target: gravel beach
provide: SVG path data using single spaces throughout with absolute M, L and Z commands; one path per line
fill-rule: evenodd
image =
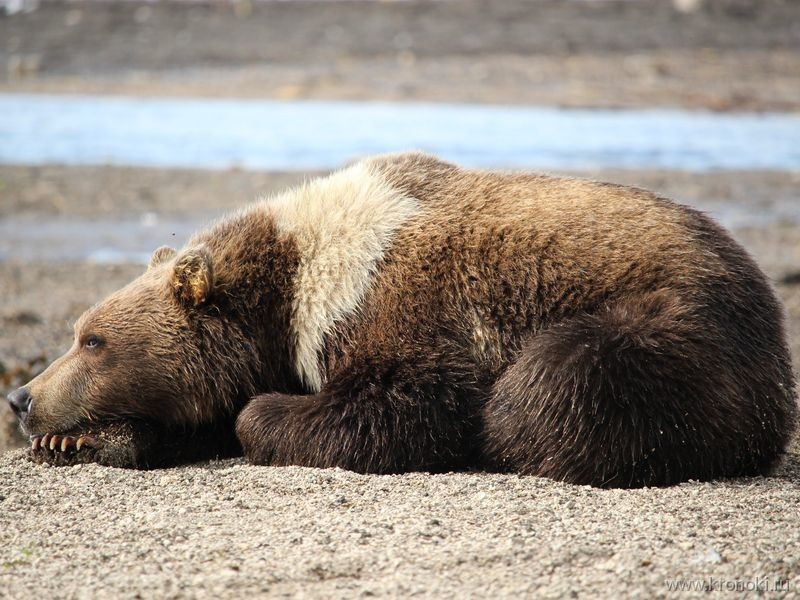
M 795 450 L 773 477 L 630 491 L 605 491 L 530 478 L 474 473 L 365 476 L 339 470 L 253 467 L 236 460 L 152 472 L 132 472 L 89 465 L 63 469 L 31 466 L 18 451 L 0 457 L 2 509 L 0 543 L 0 585 L 8 597 L 36 596 L 145 598 L 257 596 L 261 595 L 344 598 L 374 596 L 500 597 L 670 597 L 670 586 L 684 582 L 761 587 L 768 597 L 796 595 L 800 581 L 800 531 L 797 527 L 797 502 L 800 495 L 800 456 Z
M 316 0 L 295 2 L 237 0 L 232 2 L 105 2 L 77 3 L 43 2 L 39 10 L 0 20 L 0 63 L 8 66 L 8 79 L 0 84 L 0 91 L 262 98 L 469 102 L 594 107 L 681 107 L 717 110 L 797 110 L 800 106 L 799 5 L 781 0 L 660 0 L 620 1 L 504 0 L 498 3 L 473 0 L 365 2 Z

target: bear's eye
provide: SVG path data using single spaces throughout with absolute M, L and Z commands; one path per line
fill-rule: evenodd
M 83 346 L 88 349 L 93 350 L 98 348 L 103 344 L 102 340 L 98 337 L 94 335 L 88 335 L 83 342 Z

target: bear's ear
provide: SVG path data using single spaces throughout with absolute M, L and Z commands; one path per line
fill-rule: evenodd
M 175 249 L 167 246 L 161 246 L 153 252 L 148 265 L 148 270 L 153 268 L 173 258 L 177 253 Z
M 176 261 L 171 280 L 172 286 L 178 300 L 186 306 L 196 307 L 207 301 L 213 289 L 213 265 L 210 253 L 206 247 L 201 245 L 196 247 L 189 248 L 181 252 Z

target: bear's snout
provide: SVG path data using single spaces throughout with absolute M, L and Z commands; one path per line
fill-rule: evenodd
M 24 386 L 10 393 L 7 397 L 7 399 L 12 409 L 19 419 L 23 421 L 26 419 L 31 405 L 32 398 L 28 390 Z

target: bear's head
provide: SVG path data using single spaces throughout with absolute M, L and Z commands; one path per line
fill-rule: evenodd
M 213 258 L 207 247 L 201 244 L 188 247 L 179 253 L 166 247 L 156 250 L 146 271 L 131 283 L 88 310 L 75 322 L 73 346 L 30 383 L 9 395 L 9 401 L 29 436 L 78 430 L 85 424 L 114 420 L 143 419 L 166 425 L 196 425 L 210 422 L 222 411 L 231 409 L 237 395 L 250 393 L 252 375 L 241 365 L 256 353 L 251 339 L 241 331 L 241 324 L 221 316 L 214 297 L 226 294 L 217 288 Z

